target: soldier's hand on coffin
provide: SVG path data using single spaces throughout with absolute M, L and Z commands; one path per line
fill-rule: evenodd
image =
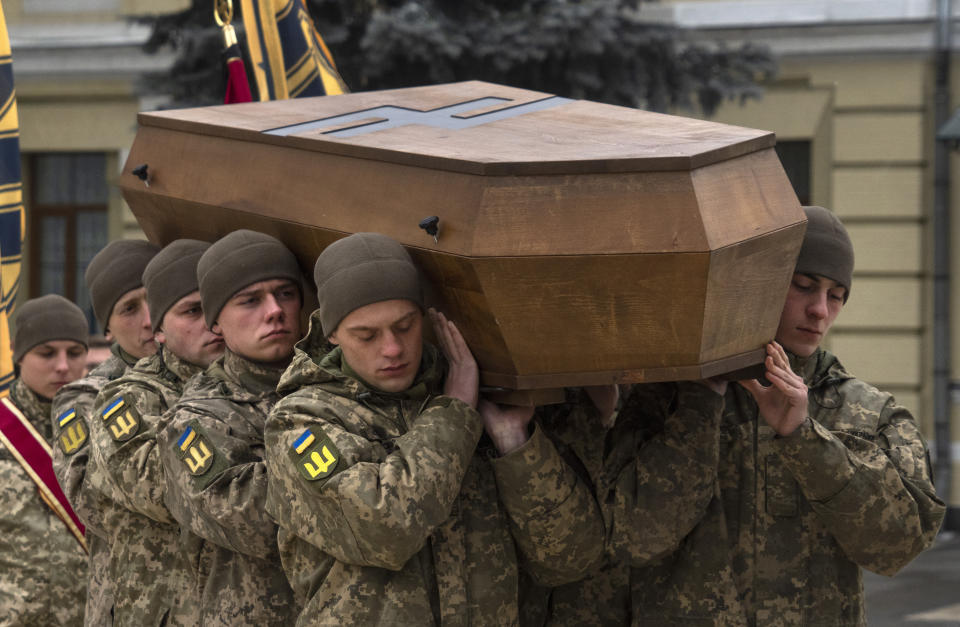
M 605 424 L 609 423 L 616 411 L 620 398 L 620 391 L 619 386 L 615 384 L 609 385 L 585 386 L 584 390 L 588 395 L 599 414 L 602 422 Z
M 479 411 L 483 420 L 486 432 L 492 440 L 500 455 L 505 455 L 522 446 L 529 438 L 529 424 L 534 414 L 534 407 L 528 407 L 508 405 L 499 405 L 482 398 L 479 402 Z
M 771 383 L 770 387 L 763 387 L 756 379 L 738 382 L 748 390 L 757 402 L 760 415 L 780 436 L 789 436 L 806 420 L 808 404 L 808 389 L 801 377 L 792 371 L 786 353 L 776 341 L 767 345 L 766 376 Z
M 457 398 L 475 408 L 477 407 L 479 384 L 478 366 L 468 346 L 454 323 L 446 319 L 444 315 L 431 308 L 429 313 L 438 342 L 448 362 L 448 369 L 444 386 L 444 395 Z

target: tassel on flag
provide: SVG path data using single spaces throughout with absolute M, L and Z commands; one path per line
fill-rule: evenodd
M 227 84 L 224 99 L 225 104 L 248 102 L 253 100 L 235 30 L 231 23 L 233 15 L 232 0 L 215 0 L 214 7 L 214 13 L 217 24 L 222 28 L 225 48 L 223 52 L 227 74 Z

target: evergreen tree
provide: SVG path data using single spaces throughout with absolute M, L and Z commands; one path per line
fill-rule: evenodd
M 348 86 L 355 92 L 477 79 L 576 98 L 662 111 L 675 107 L 698 108 L 710 115 L 723 100 L 759 97 L 759 84 L 773 76 L 776 67 L 767 49 L 747 44 L 737 49 L 687 42 L 682 31 L 668 25 L 646 23 L 639 18 L 639 0 L 307 0 L 308 7 Z M 171 45 L 178 55 L 169 73 L 150 79 L 143 88 L 148 92 L 172 95 L 174 107 L 221 103 L 225 82 L 220 58 L 221 36 L 212 19 L 212 0 L 194 0 L 191 8 L 175 14 L 143 19 L 152 23 L 152 35 L 146 46 L 149 52 Z M 233 19 L 243 46 L 244 36 L 239 14 Z

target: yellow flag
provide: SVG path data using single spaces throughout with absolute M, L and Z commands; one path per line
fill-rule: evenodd
M 260 101 L 349 93 L 335 66 L 333 59 L 322 38 L 316 30 L 303 0 L 241 0 L 241 10 L 251 62 Z
M 22 248 L 25 228 L 23 207 L 19 144 L 19 128 L 14 86 L 10 42 L 4 15 L 0 3 L 0 397 L 8 395 L 8 389 L 14 378 L 9 321 L 12 316 L 21 280 Z

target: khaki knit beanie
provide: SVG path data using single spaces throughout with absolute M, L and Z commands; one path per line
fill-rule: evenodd
M 329 337 L 336 329 L 343 318 L 353 311 L 365 305 L 388 300 L 403 299 L 409 300 L 424 308 L 420 281 L 417 269 L 403 246 L 387 236 L 376 233 L 356 233 L 337 241 L 326 248 L 317 259 L 314 270 L 321 322 L 324 335 Z
M 269 279 L 289 279 L 302 289 L 303 276 L 294 254 L 275 237 L 249 230 L 237 230 L 220 239 L 208 248 L 199 259 L 197 273 L 203 311 L 208 328 L 212 328 L 225 304 L 235 293 L 252 284 Z
M 157 332 L 167 311 L 182 298 L 198 290 L 197 267 L 200 257 L 211 245 L 207 242 L 190 239 L 180 239 L 171 243 L 161 250 L 147 265 L 142 275 L 153 331 Z
M 17 363 L 29 350 L 48 341 L 69 340 L 88 346 L 88 325 L 86 317 L 77 305 L 61 296 L 51 294 L 26 301 L 16 312 L 16 328 L 13 342 L 14 346 L 13 362 Z
M 846 288 L 845 303 L 851 290 L 854 255 L 852 243 L 844 226 L 834 213 L 822 207 L 812 206 L 803 208 L 808 219 L 806 232 L 799 255 L 795 271 L 799 273 L 824 276 L 835 281 Z
M 160 249 L 155 245 L 143 240 L 119 240 L 110 243 L 94 256 L 85 271 L 85 282 L 90 293 L 94 311 L 101 328 L 106 331 L 113 308 L 119 299 L 128 292 L 142 286 L 142 274 L 147 264 Z

